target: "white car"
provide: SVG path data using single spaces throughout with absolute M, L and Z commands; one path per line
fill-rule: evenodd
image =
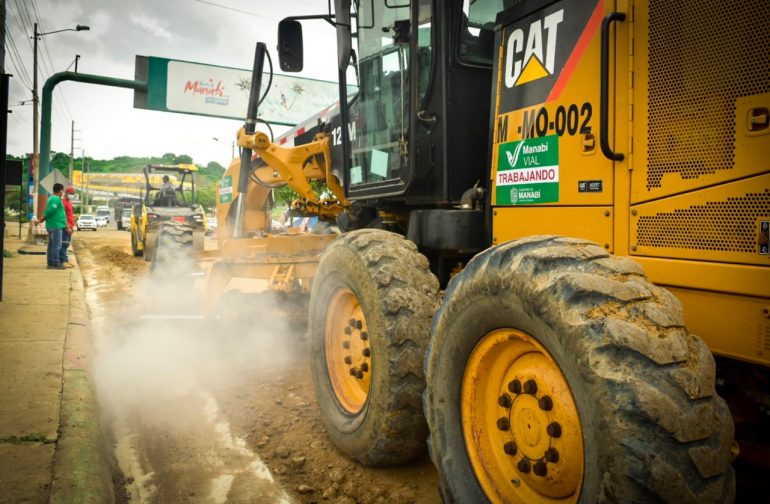
M 83 214 L 78 217 L 76 225 L 78 230 L 89 229 L 96 231 L 97 229 L 97 222 L 96 218 L 92 215 L 88 214 Z
M 109 221 L 107 217 L 103 216 L 97 215 L 95 219 L 96 219 L 96 223 L 98 227 L 106 227 Z

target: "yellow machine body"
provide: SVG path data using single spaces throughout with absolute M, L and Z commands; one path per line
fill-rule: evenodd
M 671 289 L 683 303 L 687 326 L 706 341 L 715 354 L 770 366 L 770 112 L 770 8 L 766 1 L 685 3 L 650 0 L 627 1 L 565 0 L 506 26 L 499 40 L 492 161 L 493 244 L 534 234 L 554 234 L 587 238 L 605 246 L 611 253 L 630 256 L 642 264 L 651 281 Z M 602 20 L 613 11 L 626 16 L 608 25 L 607 94 L 601 96 L 602 54 Z M 609 150 L 622 156 L 610 160 L 601 147 L 601 135 L 605 133 Z M 602 107 L 607 115 L 607 131 L 600 131 Z M 565 51 L 563 66 L 558 68 L 560 51 Z

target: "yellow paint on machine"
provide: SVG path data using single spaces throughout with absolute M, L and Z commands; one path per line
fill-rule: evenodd
M 611 252 L 613 244 L 613 208 L 609 206 L 585 207 L 568 207 L 529 206 L 525 207 L 496 207 L 493 213 L 493 244 L 497 244 L 514 239 L 534 235 L 553 234 L 581 238 L 597 242 Z

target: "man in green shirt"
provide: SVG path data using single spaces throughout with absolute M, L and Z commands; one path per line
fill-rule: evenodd
M 64 188 L 61 183 L 55 183 L 53 187 L 53 193 L 49 198 L 44 212 L 41 221 L 45 223 L 48 236 L 47 259 L 48 263 L 48 269 L 67 269 L 60 261 L 59 257 L 62 241 L 62 234 L 67 226 L 64 207 L 61 198 Z

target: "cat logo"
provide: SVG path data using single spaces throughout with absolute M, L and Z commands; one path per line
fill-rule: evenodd
M 531 23 L 527 34 L 521 27 L 512 31 L 507 41 L 505 67 L 505 86 L 510 88 L 552 75 L 554 71 L 558 25 L 563 21 L 564 10 L 561 9 Z

